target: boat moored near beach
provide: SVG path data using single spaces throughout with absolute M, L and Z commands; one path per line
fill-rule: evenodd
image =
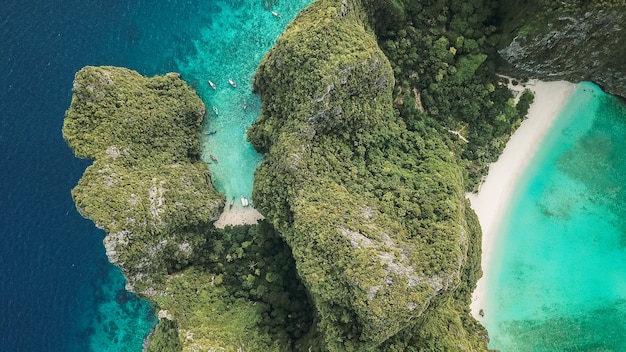
M 215 83 L 210 80 L 208 80 L 208 84 L 210 85 L 212 89 L 216 90 L 216 86 Z
M 218 114 L 219 116 L 219 112 L 217 107 L 215 106 L 213 106 L 212 109 L 217 117 Z
M 272 15 L 278 18 L 281 18 L 281 15 L 278 13 L 274 11 L 271 11 Z
M 229 77 L 228 82 L 233 88 L 236 87 L 236 83 L 231 79 Z
M 218 163 L 218 160 L 214 155 L 210 154 L 210 157 L 213 162 Z

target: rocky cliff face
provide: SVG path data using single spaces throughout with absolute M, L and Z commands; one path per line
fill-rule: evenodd
M 425 320 L 444 302 L 450 303 L 454 295 L 479 272 L 474 243 L 481 243 L 477 228 L 470 229 L 460 169 L 436 132 L 425 128 L 424 135 L 408 131 L 401 119 L 394 115 L 392 93 L 395 81 L 389 62 L 378 46 L 374 35 L 368 28 L 363 11 L 355 1 L 319 0 L 299 15 L 264 59 L 255 78 L 255 88 L 263 97 L 262 114 L 249 131 L 248 137 L 257 149 L 267 153 L 265 160 L 256 173 L 253 197 L 256 206 L 276 228 L 292 249 L 298 272 L 309 292 L 319 315 L 318 330 L 324 340 L 324 350 L 337 351 L 402 350 L 408 346 L 418 348 L 428 341 L 417 338 L 420 332 L 437 330 Z M 477 335 L 473 335 L 458 321 L 450 324 L 458 335 L 432 337 L 457 341 L 449 344 L 469 350 L 484 348 Z M 470 321 L 470 316 L 455 304 L 445 307 L 447 314 Z
M 198 156 L 200 131 L 200 125 L 205 112 L 203 103 L 176 73 L 148 79 L 129 69 L 110 67 L 86 67 L 77 73 L 74 82 L 72 103 L 66 114 L 63 129 L 64 137 L 77 156 L 93 159 L 94 163 L 88 167 L 72 194 L 79 212 L 106 232 L 105 243 L 107 254 L 111 262 L 119 266 L 128 280 L 127 289 L 149 296 L 154 295 L 152 282 L 169 270 L 183 266 L 191 260 L 206 240 L 201 230 L 218 217 L 225 200 L 211 187 L 208 169 Z
M 506 39 L 498 53 L 523 75 L 547 80 L 592 81 L 596 83 L 609 93 L 626 97 L 626 5 L 617 1 L 615 5 L 591 5 L 592 1 L 585 6 L 566 8 L 553 8 L 541 1 L 530 1 L 522 11 L 516 12 L 517 7 L 504 0 L 502 6 L 504 35 Z

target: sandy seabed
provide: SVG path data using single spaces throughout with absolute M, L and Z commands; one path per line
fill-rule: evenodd
M 490 165 L 488 175 L 484 180 L 477 194 L 471 193 L 467 194 L 472 208 L 477 214 L 482 230 L 482 252 L 481 263 L 483 275 L 478 281 L 477 286 L 472 296 L 472 301 L 470 306 L 472 315 L 480 321 L 484 318 L 480 313 L 488 314 L 486 296 L 488 287 L 487 282 L 492 269 L 491 263 L 499 234 L 500 223 L 508 207 L 517 184 L 557 117 L 575 88 L 575 84 L 563 81 L 550 82 L 536 81 L 531 81 L 523 86 L 532 90 L 535 96 L 526 119 L 511 137 L 499 159 Z

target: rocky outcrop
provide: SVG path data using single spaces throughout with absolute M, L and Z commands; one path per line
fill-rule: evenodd
M 79 212 L 106 232 L 104 242 L 109 260 L 120 267 L 127 279 L 127 289 L 148 296 L 154 295 L 153 281 L 171 270 L 183 267 L 199 254 L 197 250 L 207 241 L 201 230 L 217 219 L 225 201 L 212 187 L 208 168 L 199 158 L 200 124 L 206 112 L 203 103 L 177 74 L 147 78 L 129 69 L 110 67 L 85 67 L 76 74 L 71 105 L 66 114 L 63 129 L 64 138 L 77 156 L 93 159 L 94 163 L 88 167 L 72 194 Z
M 588 5 L 575 9 L 552 9 L 532 1 L 520 15 L 525 17 L 508 16 L 503 24 L 505 38 L 510 38 L 499 51 L 500 55 L 510 63 L 520 74 L 546 80 L 593 81 L 609 93 L 626 97 L 626 22 L 626 4 L 605 7 Z M 505 0 L 502 11 L 507 12 L 507 4 Z
M 280 233 L 292 250 L 298 273 L 310 294 L 319 315 L 318 332 L 323 336 L 324 350 L 346 351 L 402 350 L 406 346 L 420 346 L 424 341 L 412 341 L 416 330 L 433 328 L 424 322 L 418 329 L 414 323 L 431 314 L 436 302 L 447 302 L 466 280 L 465 270 L 479 273 L 478 262 L 469 259 L 471 243 L 480 243 L 480 233 L 467 226 L 466 215 L 470 211 L 465 202 L 461 170 L 436 132 L 424 135 L 408 131 L 401 119 L 394 115 L 392 92 L 395 81 L 391 67 L 364 20 L 366 16 L 356 1 L 319 0 L 302 12 L 262 61 L 253 86 L 262 96 L 262 114 L 249 131 L 248 137 L 257 149 L 268 154 L 256 173 L 253 196 L 255 204 Z M 451 344 L 470 350 L 483 348 L 476 335 Z M 449 315 L 470 317 L 447 306 Z

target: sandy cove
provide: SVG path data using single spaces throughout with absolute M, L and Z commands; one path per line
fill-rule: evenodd
M 259 213 L 255 208 L 249 207 L 243 208 L 237 206 L 231 209 L 224 209 L 218 220 L 213 224 L 217 228 L 223 228 L 226 226 L 233 226 L 251 224 L 249 225 L 256 224 L 261 220 L 264 219 L 263 215 Z
M 472 301 L 470 306 L 472 315 L 480 321 L 484 318 L 479 314 L 482 309 L 485 315 L 490 314 L 486 307 L 487 282 L 491 269 L 490 264 L 493 256 L 497 238 L 499 234 L 498 229 L 519 180 L 549 130 L 575 88 L 575 84 L 563 81 L 551 82 L 531 81 L 524 86 L 533 91 L 535 96 L 526 119 L 511 137 L 499 159 L 490 165 L 488 174 L 481 186 L 477 194 L 466 194 L 472 206 L 478 217 L 482 230 L 482 255 L 481 262 L 483 273 L 472 296 Z

